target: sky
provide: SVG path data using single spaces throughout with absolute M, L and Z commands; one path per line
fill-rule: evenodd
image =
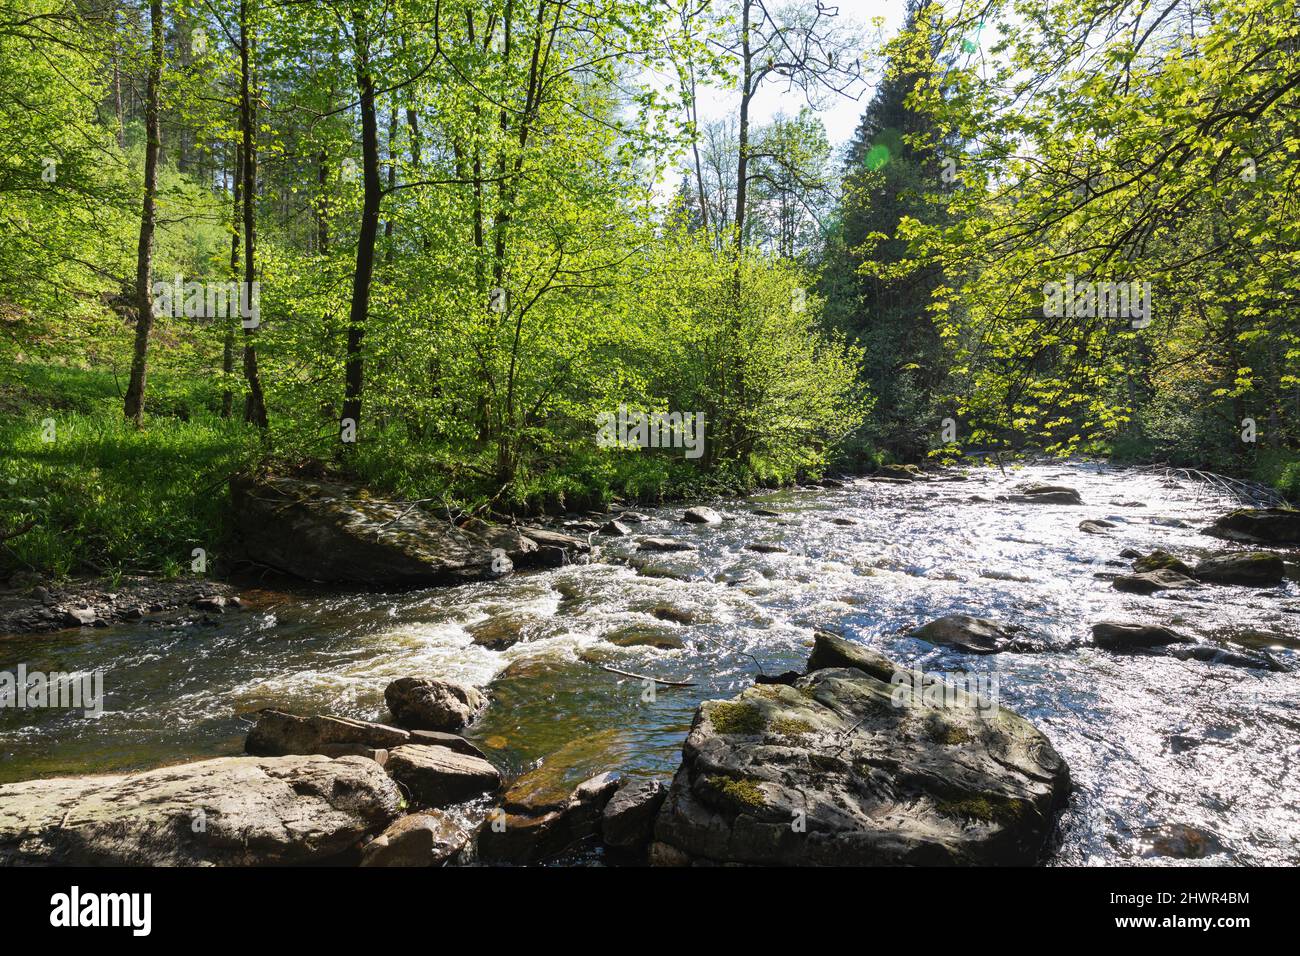
M 839 8 L 839 17 L 853 24 L 865 41 L 864 49 L 883 32 L 884 37 L 892 37 L 902 24 L 905 11 L 905 0 L 837 0 L 826 0 Z M 863 83 L 851 92 L 856 99 L 849 96 L 834 96 L 826 101 L 818 114 L 824 125 L 832 148 L 837 149 L 850 139 L 873 90 L 874 77 L 868 75 Z M 787 92 L 778 79 L 774 78 L 764 84 L 752 104 L 752 120 L 757 123 L 765 123 L 778 113 L 794 115 L 806 104 L 800 91 Z M 717 119 L 735 113 L 739 96 L 732 91 L 714 90 L 700 90 L 699 107 L 701 120 Z M 873 21 L 878 18 L 883 22 L 878 27 Z

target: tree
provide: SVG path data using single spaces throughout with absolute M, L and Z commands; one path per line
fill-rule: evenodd
M 138 425 L 143 419 L 146 385 L 149 338 L 154 320 L 152 289 L 152 275 L 159 154 L 161 146 L 159 97 L 164 60 L 164 32 L 162 0 L 150 0 L 150 23 L 151 33 L 146 94 L 146 144 L 144 174 L 144 187 L 138 240 L 135 291 L 136 327 L 130 378 L 124 401 L 124 414 Z
M 957 142 L 941 137 L 929 116 L 913 106 L 915 95 L 939 78 L 945 66 L 938 58 L 942 41 L 926 0 L 911 0 L 900 35 L 887 47 L 885 71 L 848 147 L 843 172 L 843 194 L 835 228 L 828 234 L 820 287 L 828 299 L 827 320 L 864 347 L 864 379 L 878 403 L 866 431 L 867 442 L 906 460 L 918 458 L 932 446 L 939 431 L 936 396 L 947 378 L 945 354 L 929 305 L 944 276 L 937 264 L 915 265 L 907 260 L 908 243 L 899 227 L 913 221 L 938 226 L 948 223 L 947 202 L 961 154 Z

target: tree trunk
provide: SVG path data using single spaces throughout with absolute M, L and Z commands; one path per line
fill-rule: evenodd
M 230 260 L 230 273 L 233 280 L 237 281 L 239 276 L 241 212 L 242 148 L 236 143 L 232 176 L 233 207 L 232 212 L 232 230 Z M 233 392 L 230 384 L 234 366 L 235 334 L 234 330 L 235 320 L 228 317 L 225 333 L 223 352 L 223 379 L 225 383 L 222 404 L 222 418 L 230 418 L 233 406 Z
M 251 41 L 249 31 L 247 0 L 240 0 L 240 40 L 241 96 L 240 118 L 242 131 L 243 217 L 245 244 L 244 268 L 249 299 L 255 276 L 255 211 L 257 156 L 256 151 L 250 56 Z M 243 368 L 249 391 L 245 407 L 245 421 L 254 423 L 264 430 L 269 424 L 260 377 L 255 342 L 256 329 L 244 326 Z
M 747 179 L 750 102 L 753 94 L 752 85 L 752 55 L 750 47 L 750 1 L 746 0 L 743 4 L 742 27 L 742 68 L 741 79 L 742 85 L 739 112 L 737 174 L 734 225 L 735 231 L 735 247 L 738 255 L 743 248 L 747 193 Z M 737 283 L 740 276 L 737 271 Z
M 142 422 L 147 374 L 147 349 L 154 318 L 152 296 L 152 257 L 156 215 L 155 211 L 160 145 L 159 97 L 164 52 L 164 37 L 162 0 L 150 0 L 151 32 L 150 62 L 146 90 L 146 129 L 147 139 L 145 159 L 144 191 L 137 254 L 136 295 L 137 321 L 130 381 L 124 400 L 124 414 L 138 425 Z
M 360 429 L 364 378 L 364 362 L 362 352 L 372 279 L 381 200 L 381 188 L 379 170 L 379 150 L 374 83 L 368 64 L 368 41 L 361 23 L 354 21 L 357 48 L 355 54 L 362 126 L 363 174 L 363 202 L 350 307 L 345 369 L 345 393 L 342 418 L 351 420 L 354 431 Z

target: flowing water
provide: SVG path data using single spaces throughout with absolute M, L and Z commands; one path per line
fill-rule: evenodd
M 1234 547 L 1198 531 L 1233 504 L 1199 486 L 1102 466 L 1073 464 L 973 470 L 969 480 L 902 484 L 858 482 L 843 490 L 792 490 L 712 503 L 733 520 L 711 528 L 681 524 L 679 506 L 653 510 L 636 533 L 687 538 L 698 552 L 638 554 L 631 539 L 600 538 L 602 560 L 493 582 L 397 594 L 244 592 L 248 609 L 220 618 L 0 639 L 0 670 L 81 672 L 103 667 L 107 706 L 98 718 L 56 710 L 0 711 L 0 780 L 149 767 L 204 756 L 239 753 L 253 712 L 263 707 L 384 719 L 383 688 L 395 677 L 428 674 L 489 686 L 494 703 L 468 733 L 506 773 L 519 773 L 554 753 L 592 772 L 614 768 L 635 774 L 671 775 L 698 701 L 739 692 L 757 674 L 803 669 L 815 626 L 836 630 L 896 659 L 938 673 L 996 677 L 999 701 L 1041 727 L 1069 764 L 1075 786 L 1051 863 L 1069 865 L 1117 862 L 1300 863 L 1300 803 L 1295 799 L 1300 749 L 1300 673 L 1275 673 L 1155 656 L 1115 655 L 1088 644 L 1091 624 L 1104 619 L 1166 624 L 1190 636 L 1270 651 L 1294 670 L 1300 663 L 1300 588 L 1293 579 L 1276 589 L 1220 587 L 1148 597 L 1118 593 L 1107 578 L 1128 568 L 1119 551 L 1163 548 L 1187 560 Z M 906 637 L 914 625 L 956 611 L 1022 624 L 1048 642 L 1040 652 L 973 656 Z M 1083 507 L 977 501 L 1042 481 L 1078 488 Z M 694 684 L 655 688 L 597 665 Z M 502 651 L 472 642 L 488 631 L 522 638 Z M 1077 525 L 1087 517 L 1115 523 L 1108 535 L 1084 534 Z M 751 543 L 780 544 L 787 553 L 756 553 Z M 660 644 L 617 646 L 607 637 Z M 780 512 L 777 518 L 753 515 L 756 506 Z

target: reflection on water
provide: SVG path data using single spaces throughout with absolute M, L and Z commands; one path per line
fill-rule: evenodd
M 511 774 L 567 746 L 580 767 L 671 774 L 698 701 L 738 691 L 759 671 L 777 673 L 803 665 L 815 626 L 837 629 L 895 658 L 936 671 L 996 671 L 1001 702 L 1037 723 L 1068 761 L 1076 786 L 1055 862 L 1068 864 L 1200 858 L 1208 862 L 1293 863 L 1300 861 L 1300 810 L 1293 799 L 1300 751 L 1300 677 L 1164 658 L 1111 655 L 1086 644 L 1092 624 L 1104 618 L 1160 623 L 1197 637 L 1268 649 L 1293 667 L 1300 665 L 1300 588 L 1209 587 L 1178 598 L 1120 594 L 1106 580 L 1122 550 L 1164 548 L 1186 559 L 1228 547 L 1196 531 L 1229 506 L 1194 486 L 1166 486 L 1157 477 L 1096 467 L 1054 465 L 1007 472 L 976 470 L 969 481 L 898 485 L 861 482 L 845 490 L 796 490 L 715 504 L 734 519 L 717 528 L 679 524 L 680 507 L 653 511 L 637 533 L 688 537 L 699 551 L 638 555 L 630 539 L 603 539 L 604 561 L 490 583 L 393 595 L 353 594 L 307 597 L 264 592 L 248 594 L 250 609 L 210 625 L 149 625 L 0 640 L 0 670 L 105 670 L 106 710 L 97 719 L 55 711 L 0 711 L 0 780 L 134 768 L 240 751 L 251 712 L 272 705 L 294 711 L 384 719 L 383 688 L 396 677 L 421 673 L 491 686 L 494 704 L 469 734 Z M 958 611 L 1019 622 L 1046 640 L 1054 651 L 979 657 L 938 649 L 904 635 L 915 623 Z M 1080 490 L 1083 507 L 984 502 L 1023 482 L 1066 483 Z M 655 687 L 603 670 L 598 663 L 639 674 L 695 683 L 691 688 Z M 1116 524 L 1105 536 L 1077 530 L 1085 517 Z M 745 546 L 775 544 L 786 552 L 760 553 Z M 756 506 L 781 512 L 780 518 L 753 515 Z

